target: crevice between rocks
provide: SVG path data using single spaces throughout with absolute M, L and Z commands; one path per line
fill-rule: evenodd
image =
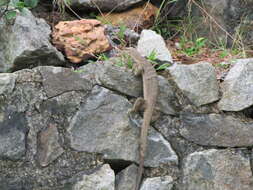
M 114 170 L 116 176 L 120 171 L 122 171 L 123 170 L 132 164 L 132 162 L 123 160 L 108 160 L 104 159 L 104 163 L 108 163 L 112 169 L 113 170 Z

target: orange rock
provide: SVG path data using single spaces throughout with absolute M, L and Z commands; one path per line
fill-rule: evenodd
M 136 31 L 140 31 L 140 30 L 149 28 L 149 27 L 153 26 L 157 12 L 158 12 L 158 8 L 153 5 L 150 3 L 146 3 L 143 5 L 124 12 L 118 13 L 106 13 L 102 16 L 101 17 L 101 21 L 107 23 L 117 26 L 119 26 L 123 24 L 127 26 L 128 28 L 133 29 Z
M 53 39 L 53 43 L 56 47 L 58 49 L 64 52 L 68 59 L 73 63 L 78 63 L 91 57 L 95 54 L 102 53 L 112 48 L 107 38 L 104 33 L 104 27 L 102 26 L 100 21 L 93 19 L 81 19 L 83 20 L 67 21 L 63 21 L 58 23 L 55 27 L 55 29 L 52 35 Z

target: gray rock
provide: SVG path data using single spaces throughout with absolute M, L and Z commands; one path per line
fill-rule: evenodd
M 25 154 L 26 150 L 26 138 L 28 131 L 27 121 L 24 113 L 19 113 L 14 111 L 6 110 L 1 110 L 0 125 L 0 158 L 3 159 L 18 160 L 22 158 Z
M 41 74 L 43 79 L 42 83 L 45 91 L 48 97 L 52 97 L 71 91 L 78 91 L 82 90 L 84 91 L 88 91 L 92 89 L 92 85 L 91 84 L 88 80 L 81 78 L 80 74 L 71 70 L 71 69 L 64 68 L 58 67 L 53 67 L 47 66 L 49 67 L 40 67 L 36 68 Z
M 72 119 L 69 128 L 67 129 L 71 147 L 78 151 L 85 151 L 93 153 L 101 153 L 105 159 L 112 160 L 121 160 L 138 162 L 138 154 L 139 129 L 131 124 L 128 117 L 127 110 L 131 108 L 131 104 L 124 98 L 104 88 L 95 86 L 86 102 Z M 177 164 L 178 160 L 177 156 L 167 141 L 158 133 L 151 129 L 151 132 L 148 138 L 148 148 L 145 162 L 145 166 L 156 167 L 162 164 L 171 164 L 169 163 Z
M 235 64 L 228 73 L 222 85 L 223 96 L 222 97 L 218 104 L 218 106 L 221 110 L 228 111 L 239 111 L 249 107 L 253 105 L 253 96 L 252 98 L 253 90 L 253 60 L 252 58 L 250 59 L 241 59 L 237 60 Z
M 158 80 L 159 90 L 157 101 L 157 106 L 159 110 L 160 111 L 166 114 L 173 115 L 177 115 L 179 110 L 180 110 L 180 105 L 175 92 L 176 92 L 176 90 L 168 81 L 168 80 L 161 76 L 158 76 Z
M 97 73 L 96 77 L 99 84 L 107 88 L 112 89 L 127 95 L 137 97 L 141 96 L 142 92 L 142 82 L 140 77 L 135 77 L 131 71 L 132 70 L 127 69 L 123 67 L 116 66 L 109 62 L 108 63 L 104 63 L 103 67 L 99 66 L 100 70 L 96 71 Z
M 149 56 L 154 50 L 156 54 L 156 57 L 158 60 L 168 62 L 173 63 L 172 57 L 171 54 L 167 48 L 163 38 L 158 34 L 155 32 L 151 30 L 143 30 L 141 34 L 140 38 L 138 42 L 137 49 L 142 55 L 143 56 Z
M 0 31 L 1 29 L 0 38 L 0 72 L 13 71 L 25 68 L 31 68 L 40 65 L 63 65 L 64 59 L 63 55 L 59 52 L 50 43 L 50 32 L 51 34 L 50 26 L 42 19 L 38 19 L 33 16 L 29 10 L 23 12 L 18 14 L 13 25 L 8 24 L 5 19 L 1 19 L 0 24 Z
M 172 76 L 173 79 L 182 92 L 189 98 L 189 100 L 197 106 L 205 105 L 206 104 L 211 103 L 218 100 L 218 91 L 219 89 L 214 68 L 213 67 L 210 63 L 205 62 L 201 62 L 201 63 L 189 65 L 174 65 L 171 67 L 169 67 L 169 71 Z
M 80 10 L 95 9 L 97 10 L 98 9 L 101 11 L 120 11 L 128 8 L 133 5 L 142 1 L 142 0 L 104 0 L 72 0 L 72 6 Z
M 84 174 L 81 176 L 79 176 L 79 178 L 77 182 L 73 185 L 71 189 L 74 190 L 114 190 L 115 188 L 115 175 L 113 171 L 108 164 L 105 164 L 99 169 L 93 173 L 91 174 Z
M 183 190 L 245 190 L 251 190 L 253 187 L 253 178 L 250 166 L 249 158 L 244 157 L 242 154 L 228 150 L 218 150 L 213 149 L 201 152 L 196 152 L 190 155 L 186 158 L 184 162 L 183 173 Z
M 138 129 L 130 126 L 127 111 L 132 106 L 126 99 L 118 95 L 107 89 L 100 87 L 95 86 L 85 104 L 82 105 L 80 109 L 75 116 L 71 120 L 69 128 L 67 129 L 71 147 L 76 150 L 81 151 L 94 152 L 98 153 L 102 153 L 104 158 L 109 159 L 124 160 L 128 160 L 132 161 L 136 160 L 137 151 L 138 147 Z
M 104 63 L 91 63 L 84 66 L 78 71 L 82 78 L 89 80 L 93 85 L 98 84 L 104 87 L 118 92 L 125 95 L 135 97 L 141 97 L 143 93 L 142 81 L 141 77 L 135 77 L 133 73 L 130 70 L 123 67 L 119 67 L 112 64 L 112 60 Z M 157 101 L 157 106 L 161 112 L 172 115 L 176 115 L 178 110 L 180 110 L 178 101 L 175 93 L 175 89 L 164 77 L 160 76 L 158 78 L 159 89 L 159 93 Z
M 9 84 L 10 90 L 6 88 L 0 96 L 0 176 L 0 189 L 7 190 L 14 189 L 18 190 L 22 189 L 29 190 L 33 189 L 40 190 L 60 190 L 66 184 L 66 180 L 80 172 L 89 170 L 96 167 L 101 163 L 101 156 L 85 152 L 78 152 L 70 149 L 69 144 L 65 141 L 65 133 L 70 120 L 78 110 L 81 103 L 86 101 L 86 97 L 91 91 L 81 90 L 77 85 L 76 89 L 72 88 L 71 91 L 63 92 L 53 97 L 47 98 L 43 84 L 43 78 L 38 68 L 28 69 L 21 70 L 12 74 L 6 74 L 9 76 L 15 76 L 15 82 L 9 82 L 9 77 L 2 77 L 6 79 L 6 84 Z M 38 153 L 44 148 L 48 148 L 44 153 L 50 153 L 40 160 L 46 163 L 51 163 L 42 168 L 38 159 Z M 39 139 L 41 136 L 48 137 L 43 147 Z M 52 150 L 60 145 L 65 149 L 64 153 L 57 157 L 62 149 Z M 62 76 L 58 75 L 59 78 L 68 78 L 69 72 L 61 72 Z M 47 66 L 49 78 L 52 78 L 54 68 L 50 67 L 51 71 Z M 58 131 L 48 129 L 47 127 L 52 125 L 56 126 Z M 81 84 L 85 80 L 77 78 Z M 45 135 L 41 135 L 46 131 L 51 134 Z M 58 86 L 62 84 L 59 80 Z M 67 83 L 71 83 L 71 81 L 64 81 Z M 16 84 L 12 90 L 13 83 Z M 54 89 L 58 92 L 58 88 Z
M 140 189 L 141 190 L 172 190 L 173 186 L 173 180 L 171 176 L 162 176 L 164 177 L 159 177 L 147 178 L 145 179 Z
M 142 95 L 142 81 L 140 77 L 135 77 L 132 72 L 128 69 L 123 67 L 116 66 L 115 64 L 112 64 L 113 60 L 112 60 L 101 63 L 91 63 L 86 65 L 82 67 L 78 70 L 82 78 L 84 78 L 90 81 L 93 85 L 98 84 L 104 87 L 118 92 L 129 96 L 138 97 Z
M 186 156 L 191 153 L 195 152 L 197 150 L 202 150 L 200 146 L 195 143 L 189 141 L 185 138 L 183 138 L 179 131 L 181 123 L 181 122 L 180 118 L 166 115 L 167 116 L 163 116 L 154 124 L 154 128 L 161 133 L 164 138 L 168 140 L 171 145 L 173 149 L 177 154 L 179 158 L 182 158 Z
M 138 171 L 138 167 L 134 164 L 132 164 L 125 169 L 120 172 L 116 175 L 115 190 L 133 190 L 135 186 L 136 182 L 137 175 Z
M 17 75 L 10 73 L 12 74 L 4 73 L 0 73 L 0 94 L 8 94 L 12 92 L 15 86 L 16 76 Z
M 169 165 L 174 164 L 172 165 L 177 165 L 178 163 L 178 157 L 177 155 L 172 148 L 169 142 L 166 140 L 164 138 L 161 134 L 156 132 L 153 128 L 150 128 L 149 134 L 148 137 L 148 142 L 147 144 L 148 148 L 145 157 L 144 165 L 146 166 L 153 167 L 157 167 L 162 164 Z
M 38 160 L 40 165 L 44 167 L 46 166 L 58 158 L 64 151 L 62 147 L 60 146 L 59 141 L 59 134 L 55 125 L 49 125 L 45 130 L 40 132 L 38 136 L 38 143 L 39 141 L 38 150 Z
M 190 141 L 192 141 L 197 144 L 202 145 L 214 146 L 227 147 L 232 147 L 253 146 L 253 121 L 244 121 L 244 120 L 231 115 L 209 114 L 204 114 L 182 113 L 181 116 L 182 125 L 180 131 L 181 135 Z

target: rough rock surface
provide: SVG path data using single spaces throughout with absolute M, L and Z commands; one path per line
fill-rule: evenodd
M 182 126 L 181 124 L 180 134 L 188 140 L 200 145 L 214 146 L 227 147 L 232 147 L 253 146 L 253 120 L 247 121 L 236 117 L 232 115 L 210 114 L 204 114 L 182 113 L 181 116 Z
M 38 70 L 40 73 L 42 77 L 42 83 L 47 96 L 50 98 L 55 96 L 60 95 L 66 92 L 74 91 L 75 90 L 79 90 L 88 91 L 92 89 L 92 85 L 91 84 L 88 80 L 84 79 L 82 79 L 80 75 L 78 73 L 74 72 L 69 69 L 58 67 L 39 67 Z
M 21 70 L 14 73 L 0 74 L 0 189 L 7 190 L 13 189 L 38 190 L 92 189 L 96 187 L 102 189 L 132 189 L 135 181 L 139 153 L 138 144 L 142 119 L 141 114 L 127 114 L 128 109 L 132 107 L 131 100 L 142 95 L 142 78 L 134 77 L 131 71 L 111 59 L 107 61 L 88 64 L 77 70 L 47 66 Z M 158 105 L 161 111 L 161 117 L 151 125 L 148 137 L 148 148 L 146 154 L 143 189 L 210 190 L 251 190 L 253 186 L 252 167 L 253 163 L 252 142 L 253 110 L 251 105 L 238 112 L 223 112 L 217 108 L 217 103 L 209 100 L 215 95 L 210 97 L 205 94 L 197 97 L 206 103 L 198 107 L 188 100 L 188 96 L 182 94 L 183 90 L 177 87 L 177 82 L 171 75 L 167 79 L 159 76 L 159 90 Z M 209 64 L 203 64 L 193 71 L 198 73 L 205 72 L 205 75 L 197 75 L 199 80 L 208 81 L 204 84 L 209 87 L 202 89 L 210 92 L 210 81 L 217 82 L 210 77 Z M 218 148 L 208 151 L 209 146 Z M 114 172 L 118 174 L 115 180 Z
M 143 183 L 140 189 L 141 190 L 172 190 L 173 186 L 173 180 L 171 176 L 164 176 L 162 177 L 146 178 Z
M 16 75 L 14 74 L 0 73 L 0 93 L 1 95 L 8 94 L 12 92 L 15 86 L 16 79 Z
M 147 146 L 148 146 L 147 151 L 144 162 L 145 167 L 146 166 L 153 167 L 157 167 L 162 164 L 167 165 L 177 165 L 178 163 L 178 157 L 172 148 L 169 142 L 160 134 L 151 128 L 149 132 Z
M 135 77 L 132 71 L 123 67 L 116 66 L 116 62 L 110 60 L 109 62 L 99 63 L 94 63 L 88 64 L 83 67 L 79 69 L 80 74 L 84 78 L 95 84 L 101 85 L 107 88 L 132 97 L 141 97 L 143 92 L 142 81 L 141 77 Z M 157 106 L 161 112 L 166 114 L 175 115 L 181 108 L 175 93 L 175 89 L 164 77 L 160 76 L 158 78 L 159 89 L 159 93 L 157 102 Z M 112 61 L 115 64 L 111 64 Z
M 139 129 L 131 125 L 128 117 L 127 110 L 131 108 L 132 105 L 124 98 L 107 89 L 95 86 L 92 91 L 91 95 L 86 102 L 72 119 L 69 128 L 67 129 L 70 142 L 72 148 L 78 151 L 83 151 L 101 153 L 106 160 L 121 160 L 138 162 L 138 149 Z M 167 141 L 160 135 L 156 132 L 152 131 L 148 139 L 148 147 L 145 163 L 146 166 L 156 167 L 162 164 L 168 164 L 170 163 L 177 164 L 178 160 L 177 156 Z
M 253 188 L 253 178 L 250 166 L 249 158 L 245 157 L 241 152 L 235 152 L 231 150 L 218 150 L 212 149 L 206 151 L 200 152 L 196 152 L 191 154 L 186 158 L 184 162 L 183 175 L 183 190 L 239 190 L 249 190 Z
M 27 122 L 24 114 L 9 110 L 5 109 L 1 109 L 0 130 L 0 158 L 3 159 L 17 160 L 22 158 L 25 154 L 26 148 L 26 140 L 28 129 Z
M 75 179 L 76 181 L 72 187 L 73 190 L 114 190 L 115 188 L 115 175 L 113 170 L 112 170 L 108 164 L 103 165 L 103 166 L 92 173 L 90 174 L 79 174 L 76 178 L 78 179 Z
M 156 54 L 156 57 L 158 60 L 168 62 L 173 63 L 173 62 L 171 54 L 167 48 L 163 38 L 158 34 L 155 32 L 151 30 L 143 30 L 141 33 L 140 39 L 139 39 L 137 47 L 138 52 L 139 52 L 144 56 L 148 56 L 153 52 L 157 53 Z
M 137 3 L 141 2 L 142 0 L 104 0 L 73 0 L 71 5 L 76 8 L 80 10 L 95 9 L 97 10 L 98 9 L 102 11 L 120 11 L 128 8 L 132 6 Z
M 6 81 L 3 86 L 3 93 L 0 97 L 1 106 L 0 107 L 0 158 L 0 186 L 2 190 L 19 189 L 34 189 L 38 190 L 45 189 L 50 190 L 57 189 L 66 183 L 65 180 L 82 171 L 94 168 L 98 163 L 98 155 L 72 151 L 67 145 L 65 140 L 63 131 L 69 124 L 69 120 L 76 112 L 80 104 L 85 98 L 89 90 L 85 90 L 73 89 L 70 91 L 62 89 L 62 93 L 54 97 L 47 98 L 42 82 L 43 80 L 39 71 L 42 67 L 40 68 L 21 70 L 12 74 L 3 74 Z M 46 126 L 54 125 L 57 128 L 59 140 L 62 144 L 65 152 L 55 159 L 54 155 L 59 155 L 56 151 L 49 153 L 52 149 L 48 151 L 48 159 L 44 159 L 50 164 L 42 168 L 37 161 L 39 152 L 41 147 L 51 148 L 55 147 L 54 143 L 57 138 L 50 141 L 39 141 L 38 137 L 46 127 Z M 47 66 L 48 75 L 55 75 Z M 4 88 L 5 83 L 11 88 L 8 89 Z M 64 72 L 60 73 L 64 76 Z M 55 68 L 51 67 L 52 71 Z M 69 83 L 73 82 L 70 79 Z
M 110 159 L 136 160 L 137 151 L 138 145 L 138 132 L 137 128 L 131 127 L 129 124 L 127 113 L 127 110 L 131 108 L 131 104 L 124 98 L 118 95 L 107 89 L 100 87 L 96 87 L 92 91 L 91 95 L 70 122 L 70 126 L 67 130 L 69 135 L 70 142 L 73 149 L 80 151 L 103 153 L 105 158 Z
M 50 32 L 51 34 L 50 26 L 42 19 L 35 18 L 30 11 L 25 9 L 26 10 L 22 14 L 18 14 L 13 25 L 8 24 L 4 18 L 0 20 L 0 59 L 0 72 L 14 71 L 25 68 L 32 68 L 39 65 L 51 65 L 58 66 L 64 64 L 64 58 L 62 54 L 56 50 L 56 48 L 51 45 L 50 40 Z
M 222 84 L 222 88 L 223 94 L 221 99 L 218 104 L 218 105 L 221 110 L 228 111 L 239 111 L 249 107 L 253 105 L 253 95 L 252 97 L 253 91 L 253 58 L 248 58 L 250 59 L 240 59 L 235 61 L 235 65 L 231 68 L 224 81 Z
M 60 144 L 59 143 L 59 134 L 55 125 L 49 125 L 45 130 L 40 132 L 38 136 L 38 160 L 41 166 L 46 166 L 58 158 L 64 151 Z
M 138 167 L 134 164 L 133 164 L 129 166 L 116 175 L 116 177 L 115 190 L 133 190 L 135 186 L 136 182 L 137 175 L 138 171 Z
M 204 105 L 218 100 L 218 91 L 219 89 L 214 68 L 213 67 L 210 63 L 204 62 L 199 63 L 190 65 L 178 65 L 176 64 L 171 67 L 169 67 L 169 71 L 173 79 L 176 83 L 179 88 L 184 94 L 184 95 L 188 97 L 191 102 L 198 106 Z
M 134 8 L 133 8 L 124 12 L 119 13 L 115 13 L 105 14 L 105 16 L 101 16 L 101 20 L 107 23 L 109 23 L 115 26 L 120 26 L 124 25 L 131 29 L 136 31 L 140 31 L 143 29 L 147 29 L 152 26 L 153 26 L 157 12 L 158 12 L 158 8 L 153 5 L 150 3 L 146 3 L 138 7 Z
M 154 128 L 160 132 L 163 136 L 165 139 L 169 141 L 173 149 L 177 154 L 179 158 L 182 158 L 188 155 L 189 154 L 194 152 L 198 150 L 202 150 L 202 148 L 196 144 L 191 142 L 185 138 L 182 138 L 182 136 L 180 133 L 181 120 L 177 117 L 170 116 L 166 115 L 167 116 L 163 116 L 155 123 Z M 170 172 L 169 175 L 171 175 Z
M 67 21 L 62 21 L 57 24 L 54 31 L 52 35 L 53 39 L 53 42 L 58 49 L 64 52 L 67 57 L 70 61 L 74 63 L 78 63 L 92 57 L 96 54 L 104 52 L 112 48 L 104 32 L 104 27 L 102 26 L 100 21 L 92 19 L 81 19 L 83 20 Z

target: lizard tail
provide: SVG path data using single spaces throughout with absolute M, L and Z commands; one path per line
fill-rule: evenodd
M 144 164 L 143 163 L 144 159 L 143 162 L 141 159 L 140 164 L 138 170 L 137 178 L 136 181 L 135 190 L 139 190 L 141 184 L 142 176 L 144 168 L 143 169 L 144 165 L 143 167 Z

